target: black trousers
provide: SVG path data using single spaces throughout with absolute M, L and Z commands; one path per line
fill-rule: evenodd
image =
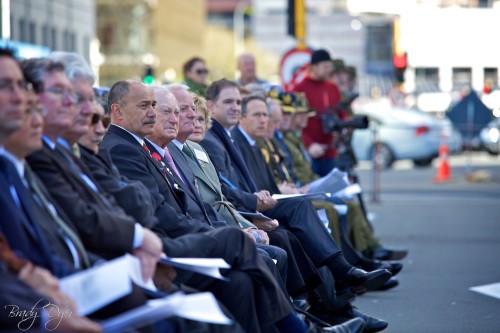
M 296 198 L 287 198 L 289 199 L 279 200 L 277 205 L 273 208 L 263 213 L 270 217 L 278 220 L 281 226 L 296 236 L 300 241 L 306 253 L 313 262 L 316 267 L 321 267 L 330 259 L 342 253 L 339 248 L 326 229 L 323 225 L 310 201 L 306 199 Z
M 222 273 L 230 280 L 223 281 L 198 274 L 179 271 L 175 283 L 182 283 L 202 291 L 211 291 L 232 314 L 245 330 L 249 332 L 260 332 L 292 312 L 291 304 L 272 274 L 256 250 L 256 246 L 241 229 L 234 227 L 225 227 L 202 233 L 190 234 L 173 239 L 163 238 L 164 251 L 168 256 L 177 257 L 191 257 L 222 258 L 232 267 Z
M 312 289 L 322 282 L 319 277 L 317 269 L 305 252 L 299 240 L 290 232 L 282 228 L 278 228 L 268 233 L 270 244 L 274 245 L 286 251 L 288 258 L 286 287 L 289 294 L 293 297 L 299 296 Z

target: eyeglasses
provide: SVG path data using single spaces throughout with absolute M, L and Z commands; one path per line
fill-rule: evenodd
M 206 69 L 198 69 L 194 72 L 196 72 L 196 74 L 201 75 L 207 75 L 209 71 L 207 70 L 209 69 L 204 68 Z
M 55 86 L 43 90 L 43 92 L 48 92 L 57 95 L 61 96 L 63 100 L 65 100 L 69 97 L 71 97 L 72 101 L 76 102 L 78 100 L 79 96 L 72 91 L 70 90 L 65 89 L 59 86 Z
M 4 91 L 13 92 L 15 91 L 15 87 L 23 91 L 28 91 L 31 86 L 27 84 L 27 82 L 23 80 L 19 81 L 15 81 L 7 79 L 0 79 L 0 91 Z
M 89 97 L 85 97 L 80 95 L 76 93 L 74 94 L 75 98 L 75 104 L 82 104 L 86 102 L 89 102 L 91 104 L 95 102 L 95 97 L 93 96 Z
M 39 107 L 35 106 L 31 106 L 33 107 L 30 107 L 25 110 L 25 114 L 26 116 L 30 116 L 32 117 L 36 115 L 40 115 L 41 117 L 45 117 L 47 114 L 47 109 L 44 107 L 43 106 Z
M 92 116 L 91 121 L 91 125 L 95 125 L 99 123 L 101 121 L 104 128 L 106 129 L 109 127 L 110 123 L 111 120 L 109 116 L 105 115 L 97 114 L 99 113 L 94 113 Z

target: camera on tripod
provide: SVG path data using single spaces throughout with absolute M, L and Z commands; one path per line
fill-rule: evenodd
M 324 133 L 341 132 L 344 128 L 362 129 L 366 129 L 369 124 L 369 120 L 367 116 L 354 116 L 347 120 L 341 120 L 338 116 L 339 113 L 346 110 L 357 96 L 359 95 L 355 94 L 349 98 L 345 101 L 340 102 L 335 106 L 330 107 L 324 114 L 320 116 L 322 122 L 322 126 Z
M 361 129 L 365 129 L 369 126 L 369 121 L 367 116 L 355 116 L 348 120 L 340 120 L 338 116 L 333 112 L 329 112 L 321 115 L 323 131 L 326 133 L 338 132 L 346 128 Z

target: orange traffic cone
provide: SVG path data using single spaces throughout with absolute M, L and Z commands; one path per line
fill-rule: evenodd
M 436 175 L 434 178 L 434 182 L 441 182 L 448 181 L 451 177 L 451 169 L 448 162 L 449 150 L 447 145 L 445 144 L 441 144 L 439 148 L 439 158 L 440 160 Z

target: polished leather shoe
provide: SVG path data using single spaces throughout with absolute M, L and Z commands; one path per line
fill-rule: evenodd
M 369 290 L 374 290 L 382 285 L 391 278 L 391 274 L 388 270 L 384 269 L 379 269 L 374 271 L 368 272 L 358 268 L 352 267 L 347 274 L 347 279 L 343 281 L 352 292 L 356 294 L 360 294 L 365 292 Z
M 399 273 L 402 269 L 403 268 L 403 264 L 398 262 L 382 262 L 377 260 L 376 262 L 379 263 L 378 269 L 385 269 L 387 270 L 394 276 Z
M 374 250 L 372 255 L 372 259 L 383 260 L 400 260 L 406 257 L 409 251 L 405 250 L 391 249 L 389 248 L 381 247 L 375 250 Z
M 391 289 L 399 285 L 399 281 L 396 278 L 392 277 L 389 280 L 379 287 L 374 290 L 379 291 L 383 291 Z
M 369 333 L 378 332 L 383 330 L 388 327 L 388 322 L 374 317 L 369 316 L 361 312 L 356 308 L 352 306 L 351 305 L 351 309 L 348 310 L 348 314 L 354 318 L 360 318 L 364 320 L 365 324 L 364 333 Z
M 327 327 L 321 327 L 313 323 L 309 323 L 309 328 L 306 333 L 324 333 L 328 332 L 333 333 L 360 333 L 364 331 L 365 325 L 364 320 L 360 318 L 355 318 L 345 322 L 341 324 Z
M 378 269 L 385 269 L 387 270 L 394 276 L 399 273 L 402 269 L 403 268 L 403 264 L 398 262 L 387 262 L 378 260 L 364 259 L 359 265 L 360 268 L 366 270 L 366 271 L 370 271 Z
M 369 316 L 359 311 L 357 308 L 350 304 L 347 305 L 335 310 L 320 302 L 312 305 L 308 312 L 330 325 L 340 325 L 354 318 L 361 318 L 365 323 L 364 332 L 378 332 L 384 330 L 388 326 L 388 322 L 374 317 Z

